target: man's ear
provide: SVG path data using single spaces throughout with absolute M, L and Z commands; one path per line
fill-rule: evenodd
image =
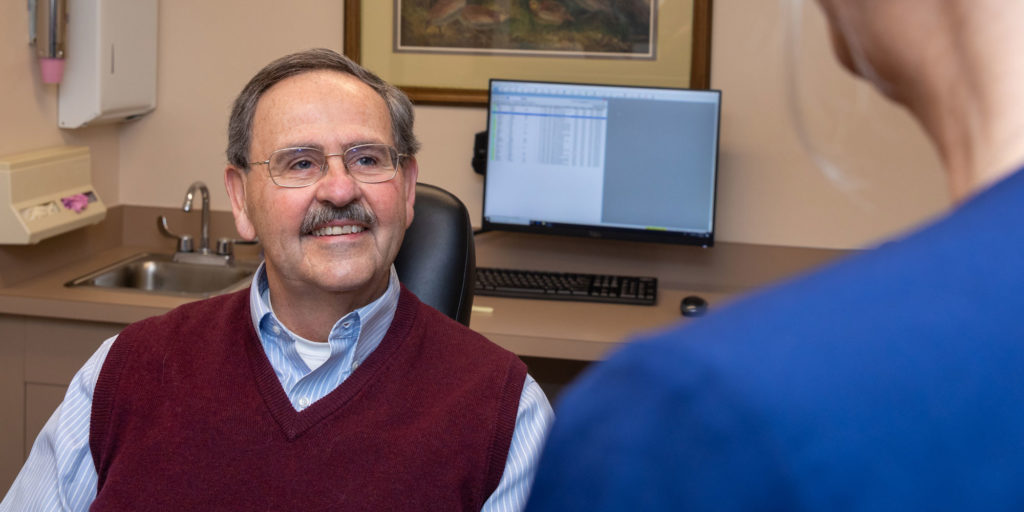
M 224 177 L 225 184 L 232 207 L 237 232 L 244 240 L 252 240 L 256 238 L 256 234 L 254 226 L 247 212 L 246 199 L 246 192 L 245 188 L 247 175 L 245 171 L 234 166 L 230 165 L 225 168 Z
M 414 156 L 406 157 L 402 165 L 403 178 L 405 181 L 404 185 L 406 188 L 406 229 L 410 226 L 414 217 L 414 213 L 415 193 L 418 176 L 418 165 Z

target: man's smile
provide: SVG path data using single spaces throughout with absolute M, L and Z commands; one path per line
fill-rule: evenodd
M 300 227 L 300 232 L 305 236 L 314 236 L 318 237 L 327 236 L 352 235 L 365 231 L 376 224 L 376 217 L 370 209 L 358 203 L 351 203 L 341 207 L 322 203 L 314 206 L 306 214 Z
M 344 235 L 362 232 L 366 230 L 367 228 L 363 226 L 349 224 L 351 225 L 344 225 L 326 226 L 313 230 L 310 234 L 314 236 L 325 236 Z

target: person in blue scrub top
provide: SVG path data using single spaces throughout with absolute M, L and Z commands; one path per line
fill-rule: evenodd
M 1024 4 L 1018 0 L 818 0 L 829 22 L 833 49 L 843 65 L 913 114 L 939 151 L 955 206 L 945 215 L 883 245 L 746 298 L 688 324 L 632 341 L 586 374 L 556 403 L 557 420 L 544 450 L 528 511 L 773 510 L 1021 510 L 1024 498 L 1024 307 Z

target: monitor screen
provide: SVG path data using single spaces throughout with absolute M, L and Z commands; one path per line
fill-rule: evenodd
M 712 246 L 713 239 L 721 91 L 561 83 L 492 79 L 489 88 L 488 134 L 482 229 L 503 230 Z

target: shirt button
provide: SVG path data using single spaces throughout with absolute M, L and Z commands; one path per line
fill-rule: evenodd
M 281 328 L 276 325 L 275 325 L 271 327 L 271 331 L 275 334 L 280 334 L 281 332 Z
M 351 327 L 352 323 L 351 321 L 347 321 L 342 324 L 342 326 L 347 329 Z
M 307 397 L 301 397 L 299 401 L 299 405 L 301 408 L 305 408 L 309 406 L 310 402 L 309 398 Z

